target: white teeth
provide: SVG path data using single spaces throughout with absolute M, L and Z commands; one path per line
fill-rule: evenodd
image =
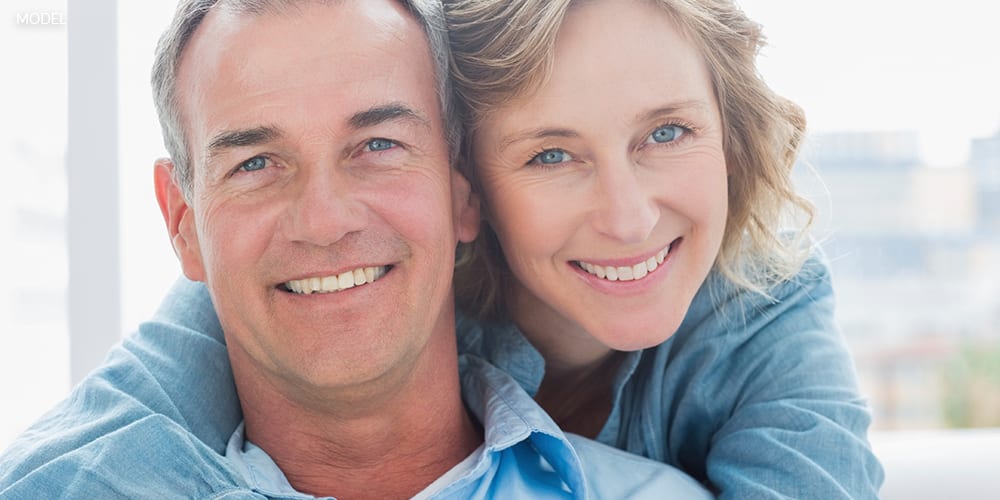
M 616 267 L 619 282 L 620 281 L 629 281 L 633 280 L 633 271 L 632 267 Z
M 338 285 L 340 289 L 346 289 L 353 288 L 355 284 L 353 271 L 348 271 L 343 273 L 338 276 Z
M 648 270 L 645 262 L 637 264 L 632 268 L 633 279 L 637 280 L 643 278 L 648 274 Z
M 344 272 L 338 275 L 319 277 L 313 277 L 289 281 L 284 284 L 287 289 L 297 294 L 327 293 L 339 291 L 374 282 L 384 276 L 388 269 L 385 265 L 376 267 L 366 267 Z
M 604 278 L 610 281 L 617 281 L 618 277 L 617 272 L 617 268 L 613 267 L 607 267 L 605 270 L 606 277 Z
M 338 289 L 338 280 L 336 276 L 329 276 L 322 278 L 322 290 L 334 290 Z
M 642 279 L 654 271 L 662 264 L 670 250 L 669 246 L 648 259 L 631 266 L 602 266 L 589 263 L 582 261 L 577 262 L 580 267 L 590 274 L 594 275 L 602 279 L 606 279 L 610 281 L 630 281 Z

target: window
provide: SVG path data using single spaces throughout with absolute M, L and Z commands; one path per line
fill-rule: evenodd
M 1000 425 L 1000 408 L 978 396 L 1000 392 L 1000 264 L 1000 96 L 994 91 L 1000 84 L 1000 70 L 991 51 L 1000 43 L 993 21 L 1000 6 L 975 0 L 959 0 L 942 9 L 925 4 L 892 0 L 825 3 L 742 0 L 748 14 L 763 25 L 770 42 L 760 60 L 761 71 L 776 90 L 805 108 L 810 133 L 794 175 L 800 190 L 816 204 L 819 214 L 814 230 L 833 266 L 839 324 L 854 354 L 862 385 L 874 409 L 876 430 L 895 430 Z
M 0 423 L 0 448 L 66 394 L 69 388 L 69 376 L 66 295 L 68 275 L 66 236 L 67 187 L 65 171 L 67 84 L 67 58 L 66 1 L 22 1 L 4 3 L 0 25 L 0 46 L 4 47 L 5 82 L 0 97 L 0 109 L 4 110 L 5 119 L 0 121 L 0 158 L 3 162 L 4 181 L 0 183 L 0 237 L 4 243 L 0 263 L 0 352 L 0 395 L 4 408 Z

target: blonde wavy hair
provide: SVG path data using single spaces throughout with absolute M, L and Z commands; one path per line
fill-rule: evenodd
M 714 267 L 735 286 L 767 296 L 769 288 L 795 276 L 810 253 L 808 230 L 813 218 L 813 206 L 794 191 L 790 174 L 805 132 L 805 117 L 800 107 L 770 90 L 756 69 L 756 58 L 765 41 L 760 25 L 748 18 L 731 0 L 645 0 L 666 10 L 683 34 L 695 44 L 708 64 L 722 119 L 723 143 L 729 176 L 728 211 L 724 237 Z M 566 13 L 575 3 L 593 0 L 444 0 L 452 55 L 451 74 L 460 112 L 468 127 L 468 137 L 463 146 L 461 168 L 477 190 L 482 191 L 474 164 L 471 138 L 484 118 L 506 102 L 537 90 L 550 75 L 556 38 Z M 458 305 L 469 314 L 483 320 L 509 320 L 508 304 L 514 278 L 494 232 L 484 220 L 478 240 L 459 249 L 456 265 L 455 286 Z M 796 231 L 784 232 L 782 225 L 795 220 L 799 226 Z

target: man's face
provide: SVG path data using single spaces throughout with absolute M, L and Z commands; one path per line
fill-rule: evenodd
M 473 239 L 479 219 L 464 179 L 449 168 L 432 64 L 424 32 L 402 7 L 389 0 L 367 0 L 307 5 L 282 14 L 238 15 L 219 9 L 209 14 L 184 52 L 179 72 L 178 95 L 192 159 L 193 193 L 187 204 L 169 176 L 170 164 L 161 161 L 157 169 L 157 194 L 186 276 L 207 283 L 226 334 L 235 370 L 246 369 L 299 386 L 334 388 L 360 384 L 409 369 L 435 335 L 452 334 L 451 278 L 456 242 Z

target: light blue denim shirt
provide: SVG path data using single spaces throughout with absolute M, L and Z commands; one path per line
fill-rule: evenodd
M 606 444 L 678 467 L 725 498 L 875 498 L 885 475 L 866 438 L 871 416 L 858 391 L 853 365 L 833 318 L 833 294 L 827 267 L 820 258 L 810 259 L 796 278 L 773 289 L 772 300 L 735 290 L 714 272 L 699 292 L 679 330 L 663 345 L 628 355 L 615 379 L 613 412 L 597 439 Z M 112 351 L 107 362 L 64 402 L 11 447 L 0 460 L 0 490 L 58 457 L 69 456 L 150 419 L 158 419 L 173 430 L 191 432 L 198 440 L 189 447 L 223 453 L 233 431 L 242 419 L 219 325 L 204 287 L 182 279 L 177 283 L 154 318 Z M 484 325 L 459 321 L 459 349 L 480 356 L 511 375 L 530 394 L 534 394 L 544 374 L 544 360 L 512 325 Z
M 859 393 L 853 363 L 834 321 L 834 300 L 828 268 L 820 255 L 809 259 L 795 278 L 770 290 L 771 299 L 736 289 L 714 272 L 699 291 L 679 329 L 663 345 L 627 354 L 613 383 L 613 410 L 597 439 L 603 443 L 673 465 L 706 484 L 722 498 L 795 498 L 850 499 L 877 498 L 885 474 L 866 437 L 871 414 Z M 483 357 L 515 378 L 529 394 L 534 395 L 546 373 L 543 358 L 514 325 L 482 324 L 459 318 L 459 350 Z
M 86 378 L 66 399 L 34 425 L 0 456 L 0 499 L 67 498 L 309 498 L 293 490 L 280 471 L 261 449 L 242 443 L 241 417 L 221 332 L 203 287 L 180 281 L 152 321 L 114 348 L 103 366 Z M 578 436 L 564 434 L 510 376 L 475 356 L 462 355 L 460 361 L 463 402 L 483 424 L 485 443 L 435 490 L 430 498 L 712 498 L 698 482 L 676 469 Z M 184 317 L 183 325 L 173 321 Z
M 467 406 L 484 425 L 486 441 L 457 468 L 447 474 L 444 482 L 435 482 L 426 498 L 650 498 L 704 499 L 712 497 L 704 487 L 675 468 L 577 436 L 564 434 L 556 425 L 510 377 L 477 357 L 463 356 L 460 362 L 463 398 Z M 303 499 L 314 498 L 293 489 L 282 472 L 265 451 L 245 440 L 242 422 L 229 440 L 226 456 L 255 491 L 271 498 Z

